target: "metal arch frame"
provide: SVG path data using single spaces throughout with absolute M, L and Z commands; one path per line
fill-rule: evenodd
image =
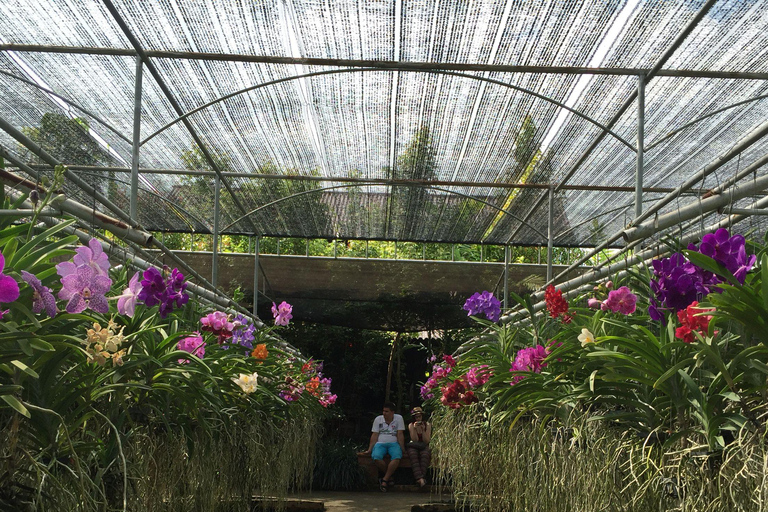
M 137 189 L 156 197 L 169 204 L 170 206 L 179 210 L 190 217 L 193 221 L 198 222 L 201 226 L 206 226 L 207 223 L 203 221 L 177 203 L 168 199 L 157 193 L 145 188 L 138 187 Z M 131 182 L 115 178 L 108 177 L 109 180 L 131 186 Z M 100 175 L 93 172 L 83 171 L 78 171 L 78 174 L 87 174 L 87 175 L 103 177 L 103 175 Z M 180 216 L 182 220 L 192 227 L 190 221 Z
M 124 20 L 111 0 L 101 0 L 113 18 L 133 47 L 139 60 L 145 65 L 152 75 L 163 94 L 177 113 L 181 116 L 182 112 L 179 104 L 171 93 L 162 77 L 152 62 L 151 62 L 136 36 L 132 32 Z M 244 213 L 247 212 L 240 201 L 229 183 L 222 175 L 222 171 L 216 163 L 212 156 L 192 125 L 184 118 L 184 123 L 195 143 L 203 154 L 204 158 L 219 177 L 229 193 L 236 206 Z
M 247 92 L 265 87 L 298 79 L 324 75 L 378 71 L 394 71 L 439 74 L 471 79 L 498 85 L 531 95 L 555 105 L 572 113 L 598 127 L 605 133 L 609 134 L 625 145 L 633 151 L 637 151 L 636 147 L 606 126 L 575 109 L 567 106 L 563 103 L 531 90 L 494 79 L 459 72 L 440 70 L 399 68 L 359 68 L 327 70 L 307 73 L 273 80 L 242 89 L 223 96 L 189 111 L 163 126 L 140 142 L 142 146 L 151 139 L 165 130 L 192 115 L 218 103 Z
M 710 113 L 695 119 L 668 133 L 668 134 L 652 143 L 644 148 L 645 151 L 649 151 L 660 144 L 673 137 L 684 130 L 708 118 L 733 108 L 752 102 L 768 98 L 768 94 L 764 94 L 762 95 L 746 99 L 716 110 Z
M 59 94 L 32 81 L 4 70 L 0 69 L 0 73 L 9 77 L 20 81 L 39 89 L 44 92 L 60 99 L 66 103 L 81 111 L 94 119 L 107 128 L 120 138 L 129 144 L 133 146 L 133 141 L 124 135 L 114 127 L 97 115 L 91 112 L 74 101 L 70 100 Z
M 355 183 L 349 184 L 326 187 L 299 192 L 275 200 L 260 206 L 254 209 L 230 223 L 221 230 L 223 232 L 250 216 L 266 208 L 282 202 L 299 196 L 336 189 L 370 186 L 378 186 L 378 184 L 372 183 Z M 534 231 L 543 237 L 545 236 L 542 232 L 510 212 L 483 200 L 469 195 L 439 187 L 419 184 L 420 185 L 408 184 L 394 184 L 394 186 L 413 186 L 440 191 L 474 200 L 484 204 L 514 218 L 519 221 L 524 223 Z
M 633 201 L 607 210 L 597 215 L 588 218 L 555 235 L 554 238 L 556 241 L 572 231 L 584 225 L 601 217 L 612 213 L 630 208 L 635 203 Z M 643 199 L 643 203 L 656 201 L 656 198 Z M 612 222 L 619 216 L 617 215 L 607 222 Z
M 651 79 L 658 75 L 662 68 L 675 52 L 714 5 L 718 0 L 708 0 L 677 36 L 670 46 L 647 73 L 643 73 L 643 84 L 649 83 Z M 570 168 L 554 191 L 559 192 L 566 183 L 587 159 L 603 139 L 607 132 L 603 131 L 594 140 Z M 640 93 L 639 87 L 629 95 L 612 119 L 608 122 L 607 127 L 612 128 L 635 101 Z M 538 210 L 548 193 L 542 193 L 533 205 L 525 219 L 526 221 Z M 522 223 L 510 236 L 509 241 L 517 234 L 522 227 Z M 589 258 L 584 258 L 579 264 Z

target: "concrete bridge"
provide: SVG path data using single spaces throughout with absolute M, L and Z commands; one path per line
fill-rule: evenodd
M 294 306 L 294 320 L 364 328 L 398 331 L 411 331 L 463 327 L 471 324 L 461 306 L 468 297 L 477 291 L 490 290 L 502 299 L 504 263 L 406 260 L 259 255 L 259 317 L 271 320 L 270 303 L 285 300 Z M 219 287 L 231 295 L 238 286 L 250 304 L 253 296 L 254 254 L 224 253 L 219 255 Z M 509 264 L 509 290 L 519 294 L 526 293 L 545 282 L 546 265 L 528 264 Z M 185 260 L 203 276 L 211 276 L 211 252 L 192 252 L 176 251 L 177 255 Z M 568 278 L 577 277 L 586 267 L 572 272 Z M 554 273 L 564 270 L 564 266 L 555 266 Z

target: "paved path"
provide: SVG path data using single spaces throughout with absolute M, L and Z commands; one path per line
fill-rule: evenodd
M 438 502 L 447 500 L 449 497 L 444 494 L 442 497 L 424 492 L 399 492 L 395 491 L 386 493 L 376 492 L 313 491 L 311 491 L 294 494 L 288 497 L 294 499 L 321 501 L 325 504 L 325 511 L 333 512 L 411 512 L 412 506 Z

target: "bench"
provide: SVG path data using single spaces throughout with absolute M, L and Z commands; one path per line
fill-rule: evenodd
M 375 462 L 369 453 L 358 452 L 357 455 L 359 465 L 363 470 L 366 476 L 366 484 L 370 487 L 378 487 L 379 473 Z M 395 472 L 396 476 L 401 469 L 407 469 L 408 476 L 402 475 L 402 478 L 395 478 L 396 481 L 406 480 L 410 484 L 406 485 L 397 485 L 396 487 L 402 489 L 419 490 L 414 481 L 411 471 L 412 466 L 411 461 L 407 454 L 404 454 L 396 471 Z M 433 486 L 428 484 L 420 490 L 431 490 Z M 387 454 L 383 460 L 388 465 L 390 461 L 390 458 Z M 430 468 L 434 468 L 434 456 L 430 464 Z M 426 478 L 429 482 L 429 477 Z
M 378 486 L 378 480 L 379 476 L 376 464 L 369 453 L 360 452 L 357 453 L 358 463 L 363 470 L 366 476 L 366 483 L 372 486 Z M 411 460 L 405 453 L 400 462 L 398 469 L 403 468 L 411 469 Z M 384 457 L 385 464 L 389 464 L 390 460 L 389 454 Z

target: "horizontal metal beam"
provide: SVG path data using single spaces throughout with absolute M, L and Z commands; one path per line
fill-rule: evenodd
M 398 61 L 316 58 L 296 58 L 292 57 L 175 51 L 144 50 L 146 57 L 155 58 L 242 62 L 318 66 L 358 67 L 370 67 L 382 69 L 401 70 L 405 69 L 524 73 L 580 75 L 604 75 L 635 76 L 649 73 L 649 68 L 547 66 L 464 63 Z M 123 56 L 134 57 L 137 53 L 132 49 L 16 44 L 1 44 L 0 51 L 36 52 Z M 733 72 L 705 70 L 661 69 L 656 72 L 655 76 L 694 78 L 725 78 L 763 80 L 768 79 L 768 72 Z
M 264 174 L 241 172 L 222 172 L 221 176 L 228 177 L 273 180 L 281 180 L 354 183 L 389 186 L 403 186 L 414 185 L 449 186 L 483 188 L 515 188 L 548 189 L 551 184 L 541 183 L 514 183 L 432 180 L 411 180 L 377 179 L 345 177 L 334 177 L 278 174 Z M 215 177 L 216 173 L 208 171 L 173 169 L 139 168 L 140 174 L 182 175 Z M 634 192 L 636 188 L 630 187 L 595 185 L 565 185 L 560 189 L 567 190 L 611 192 Z M 105 171 L 130 173 L 131 169 L 127 167 L 108 167 L 79 165 L 73 164 L 66 166 L 71 170 L 94 171 Z M 676 189 L 665 187 L 644 187 L 643 192 L 669 193 Z M 46 165 L 32 165 L 33 168 L 48 169 Z

